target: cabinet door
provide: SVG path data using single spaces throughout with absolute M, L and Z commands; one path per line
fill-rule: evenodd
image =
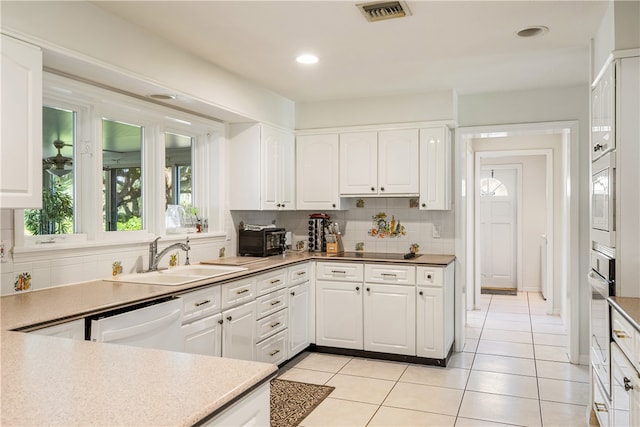
M 446 126 L 420 129 L 420 209 L 427 210 L 450 210 L 450 161 L 450 131 Z
M 362 297 L 362 283 L 318 281 L 316 285 L 316 345 L 355 349 L 363 350 L 363 320 Z
M 417 287 L 418 291 L 416 309 L 416 316 L 417 356 L 442 359 L 446 356 L 444 346 L 443 302 L 443 290 L 440 288 L 435 288 Z
M 417 195 L 419 191 L 419 177 L 418 172 L 419 158 L 418 129 L 404 129 L 391 131 L 382 131 L 378 133 L 378 192 L 382 195 L 388 194 L 405 195 Z
M 1 41 L 1 116 L 0 163 L 0 204 L 4 208 L 42 208 L 42 51 L 36 47 L 3 35 Z
M 290 359 L 308 347 L 310 343 L 311 313 L 311 291 L 310 282 L 306 282 L 289 288 L 289 349 L 288 358 Z
M 283 131 L 262 125 L 262 209 L 267 210 L 288 210 L 295 209 L 295 141 L 293 136 Z
M 279 210 L 296 210 L 296 168 L 295 139 L 294 135 L 281 131 L 280 158 L 279 167 L 280 171 L 278 189 L 278 198 L 280 206 L 277 206 Z
M 416 347 L 415 292 L 415 286 L 391 285 L 373 284 L 365 283 L 364 304 L 364 350 L 409 355 L 416 355 Z
M 254 301 L 223 312 L 223 342 L 222 353 L 223 357 L 247 360 L 255 360 L 256 326 L 256 303 Z
M 221 357 L 222 353 L 222 313 L 217 314 L 183 325 L 182 329 L 184 344 L 184 351 L 188 353 Z
M 306 135 L 298 137 L 296 143 L 297 168 L 296 185 L 297 193 L 296 201 L 298 210 L 332 210 L 340 208 L 339 187 L 338 134 L 328 134 L 326 135 Z
M 287 330 L 284 330 L 260 342 L 256 346 L 256 361 L 266 363 L 279 364 L 287 360 Z
M 339 149 L 340 170 L 339 177 L 341 195 L 374 195 L 378 193 L 378 184 L 377 180 L 378 174 L 377 168 L 378 156 L 377 132 L 357 132 L 340 134 Z
M 637 375 L 635 370 L 624 354 L 616 344 L 617 343 L 611 343 L 611 373 L 612 385 L 611 383 L 612 404 L 611 413 L 613 426 L 633 426 L 631 416 L 632 402 L 633 400 L 635 378 Z

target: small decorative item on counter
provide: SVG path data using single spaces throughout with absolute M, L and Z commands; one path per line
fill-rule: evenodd
M 419 206 L 419 200 L 415 198 L 411 198 L 410 200 L 409 198 L 409 208 L 418 208 Z
M 121 261 L 116 261 L 112 263 L 112 274 L 113 278 L 116 278 L 118 274 L 122 273 L 122 268 Z
M 356 202 L 356 207 L 359 208 L 364 208 L 365 204 L 364 199 L 358 199 Z
M 219 258 L 224 258 L 225 256 L 226 249 L 225 247 L 221 247 L 219 250 Z
M 303 251 L 305 248 L 305 241 L 301 240 L 296 242 L 296 250 L 301 251 Z
M 415 254 L 417 254 L 419 250 L 419 245 L 420 244 L 414 243 L 410 245 L 410 253 Z
M 30 289 L 31 285 L 31 276 L 29 272 L 25 272 L 18 274 L 14 283 L 14 290 L 17 291 L 24 291 Z
M 358 252 L 364 252 L 364 242 L 357 242 L 355 245 L 355 251 Z
M 169 267 L 173 267 L 177 266 L 177 253 L 171 253 L 169 259 Z
M 372 218 L 373 220 L 373 228 L 369 230 L 368 234 L 373 237 L 381 238 L 392 237 L 400 237 L 407 234 L 404 226 L 400 224 L 400 221 L 395 219 L 393 215 L 391 221 L 387 221 L 387 216 L 385 212 L 380 212 Z

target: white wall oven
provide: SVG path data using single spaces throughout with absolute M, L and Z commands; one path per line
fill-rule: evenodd
M 594 242 L 609 248 L 615 248 L 616 244 L 615 229 L 616 229 L 615 216 L 615 152 L 609 152 L 604 155 L 592 163 L 591 198 L 592 203 L 591 216 L 591 235 Z

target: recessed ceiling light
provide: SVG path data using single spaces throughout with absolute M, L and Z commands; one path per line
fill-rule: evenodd
M 173 100 L 177 99 L 177 96 L 173 94 L 150 94 L 149 97 L 158 100 Z
M 517 32 L 517 35 L 524 38 L 541 36 L 545 34 L 549 31 L 549 28 L 545 26 L 530 26 L 522 29 Z
M 316 56 L 311 54 L 305 54 L 297 56 L 296 59 L 297 62 L 303 64 L 313 64 L 317 63 L 320 59 Z

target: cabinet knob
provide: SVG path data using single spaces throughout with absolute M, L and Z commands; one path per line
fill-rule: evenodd
M 336 208 L 336 204 L 335 203 L 331 205 L 333 206 L 331 207 Z
M 358 285 L 356 288 L 356 291 L 359 291 L 360 289 L 360 288 Z
M 231 321 L 232 319 L 231 315 L 230 317 L 229 315 L 227 318 L 228 321 Z
M 284 202 L 281 206 L 283 209 L 285 206 Z
M 293 296 L 295 296 L 295 292 L 293 290 L 290 294 Z
M 371 187 L 371 191 L 375 191 L 375 188 L 373 187 Z
M 427 277 L 428 279 L 432 279 L 432 275 L 430 274 L 428 274 Z
M 370 292 L 370 288 L 368 286 L 366 289 L 367 292 Z
M 381 191 L 385 191 L 385 188 L 383 187 L 381 187 Z
M 223 324 L 223 320 L 221 319 L 217 321 L 219 322 L 218 323 L 221 325 Z
M 419 291 L 419 295 L 423 296 L 421 295 L 423 295 L 423 291 Z
M 422 203 L 422 205 L 421 205 L 423 208 L 426 207 L 426 203 Z
M 596 144 L 593 149 L 594 151 L 595 152 L 596 152 L 603 149 L 604 148 L 602 144 Z

